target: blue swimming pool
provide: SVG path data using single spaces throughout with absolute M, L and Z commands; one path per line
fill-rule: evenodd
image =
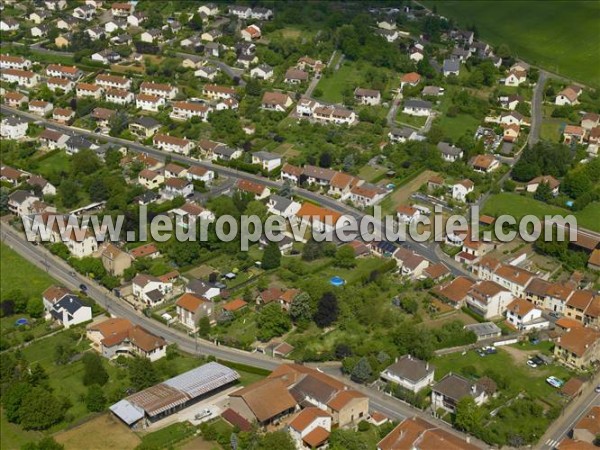
M 341 286 L 345 284 L 345 280 L 340 277 L 336 276 L 335 276 L 330 279 L 330 284 L 334 286 Z

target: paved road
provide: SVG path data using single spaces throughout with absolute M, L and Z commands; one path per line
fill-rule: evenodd
M 218 165 L 206 161 L 202 161 L 185 156 L 166 152 L 131 141 L 96 133 L 78 128 L 61 125 L 54 122 L 23 111 L 17 110 L 1 104 L 0 111 L 5 114 L 14 114 L 64 132 L 75 133 L 94 139 L 119 145 L 125 146 L 134 151 L 148 154 L 161 159 L 168 155 L 174 160 L 190 165 L 194 165 L 206 168 L 225 176 L 253 181 L 275 189 L 280 189 L 283 184 L 279 181 L 275 181 L 259 176 Z M 470 275 L 470 272 L 458 264 L 452 259 L 436 251 L 437 244 L 432 241 L 418 243 L 412 240 L 408 240 L 402 244 L 434 263 L 442 261 L 446 264 L 454 275 Z M 301 188 L 295 188 L 294 193 L 331 209 L 353 217 L 359 222 L 366 214 L 339 201 Z M 376 232 L 377 236 L 382 237 L 388 233 L 384 223 L 374 219 L 374 227 L 382 232 Z
M 539 141 L 540 134 L 543 117 L 543 104 L 544 88 L 548 75 L 545 71 L 540 70 L 539 77 L 534 89 L 531 110 L 531 123 L 530 132 L 528 138 L 528 145 L 531 147 Z
M 567 407 L 560 416 L 549 428 L 541 439 L 537 447 L 541 450 L 548 450 L 557 448 L 559 442 L 571 431 L 573 427 L 588 411 L 593 406 L 600 406 L 600 393 L 595 393 L 594 388 L 600 381 L 600 375 L 597 373 L 595 378 L 587 387 L 580 396 L 569 405 Z

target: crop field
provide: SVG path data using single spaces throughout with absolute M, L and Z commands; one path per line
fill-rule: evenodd
M 590 62 L 597 60 L 600 49 L 600 35 L 598 27 L 598 18 L 600 14 L 600 2 L 588 1 L 562 1 L 542 2 L 530 0 L 523 0 L 516 2 L 506 2 L 487 0 L 465 1 L 448 1 L 430 0 L 425 2 L 427 7 L 436 7 L 439 14 L 456 21 L 463 27 L 475 26 L 483 39 L 493 45 L 506 44 L 516 56 L 548 70 L 596 87 L 600 86 L 600 64 Z

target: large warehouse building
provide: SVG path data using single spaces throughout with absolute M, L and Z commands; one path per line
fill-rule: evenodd
M 125 423 L 132 427 L 143 427 L 146 423 L 158 420 L 197 402 L 226 388 L 235 383 L 240 377 L 237 372 L 225 366 L 215 362 L 210 362 L 156 385 L 131 395 L 111 406 L 110 410 Z

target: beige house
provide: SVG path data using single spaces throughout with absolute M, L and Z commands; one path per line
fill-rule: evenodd
M 109 243 L 102 248 L 101 256 L 102 264 L 109 274 L 116 276 L 122 276 L 125 270 L 131 266 L 132 260 L 131 256 L 114 245 Z
M 561 336 L 555 341 L 554 356 L 567 365 L 580 369 L 584 369 L 596 362 L 600 361 L 600 331 L 586 327 L 576 327 L 571 329 Z

